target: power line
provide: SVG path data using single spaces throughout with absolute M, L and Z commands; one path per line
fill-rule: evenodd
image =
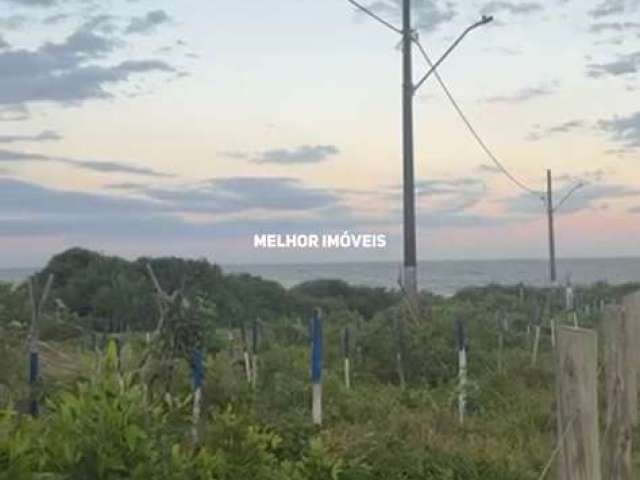
M 346 0 L 351 4 L 361 11 L 374 19 L 386 27 L 399 34 L 403 34 L 403 31 L 395 26 L 372 11 L 363 5 L 354 0 Z
M 535 190 L 529 187 L 510 173 L 507 169 L 487 145 L 474 127 L 454 97 L 437 70 L 436 68 L 433 72 L 436 78 L 452 105 L 475 139 L 481 148 L 505 176 L 521 189 L 531 194 L 535 195 L 546 202 L 543 192 Z M 432 69 L 434 68 L 434 64 L 418 39 L 414 37 L 414 41 L 422 55 Z

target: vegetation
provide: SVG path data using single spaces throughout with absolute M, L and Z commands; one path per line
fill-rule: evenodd
M 39 284 L 51 273 L 56 277 L 41 325 L 42 379 L 36 394 L 42 406 L 39 418 L 25 416 L 27 398 L 25 345 L 30 318 L 27 288 L 0 285 L 0 480 L 45 479 L 308 479 L 360 480 L 381 479 L 488 480 L 537 480 L 552 452 L 554 439 L 553 381 L 548 333 L 545 329 L 538 363 L 532 366 L 530 325 L 539 318 L 545 327 L 553 314 L 559 323 L 571 321 L 561 308 L 562 295 L 542 289 L 494 286 L 463 290 L 450 299 L 424 294 L 417 312 L 403 305 L 398 292 L 350 286 L 340 281 L 313 281 L 287 290 L 275 283 L 246 275 L 227 275 L 209 262 L 176 259 L 141 259 L 131 262 L 75 248 L 55 257 L 38 276 Z M 311 426 L 307 317 L 316 305 L 324 309 L 324 424 L 321 429 Z M 463 321 L 468 335 L 469 358 L 468 415 L 463 426 L 457 416 L 456 321 Z M 207 350 L 203 413 L 194 438 L 189 362 L 193 350 Z M 243 358 L 249 327 L 259 317 L 258 384 L 252 389 L 245 376 Z M 582 306 L 616 299 L 640 286 L 599 285 L 578 288 L 577 294 Z M 352 331 L 352 389 L 344 387 L 341 338 L 346 327 Z M 180 292 L 162 304 L 146 269 L 150 264 L 165 292 Z M 580 310 L 580 324 L 591 327 L 599 318 L 595 307 Z M 401 389 L 398 352 L 406 385 Z M 157 330 L 162 305 L 165 323 Z

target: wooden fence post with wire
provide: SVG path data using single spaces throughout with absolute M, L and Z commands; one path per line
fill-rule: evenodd
M 601 468 L 598 423 L 598 407 L 597 384 L 598 357 L 597 334 L 593 330 L 571 328 L 560 326 L 557 332 L 556 368 L 557 430 L 558 456 L 557 461 L 558 480 L 601 480 Z
M 605 375 L 606 409 L 605 435 L 603 440 L 606 444 L 605 471 L 605 478 L 612 480 L 629 480 L 633 479 L 631 458 L 632 452 L 632 422 L 633 398 L 636 394 L 636 374 L 634 364 L 635 353 L 632 348 L 632 325 L 629 317 L 621 306 L 610 306 L 605 309 L 602 321 Z
M 634 425 L 638 423 L 639 418 L 638 405 L 638 400 L 637 396 L 640 385 L 640 361 L 640 291 L 638 291 L 625 297 L 623 301 L 623 305 L 626 313 L 631 324 L 632 350 L 636 353 L 633 362 L 636 367 L 636 380 L 636 391 L 633 397 L 634 404 L 632 406 L 632 420 L 634 421 Z
M 537 361 L 540 339 L 541 334 L 542 312 L 537 304 L 534 311 L 534 316 L 533 320 L 534 326 L 534 337 L 532 349 L 532 366 L 536 365 Z

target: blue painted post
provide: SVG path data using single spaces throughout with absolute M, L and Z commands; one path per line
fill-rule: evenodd
M 466 408 L 466 395 L 467 373 L 467 344 L 465 328 L 463 321 L 458 318 L 456 325 L 458 345 L 459 367 L 459 388 L 458 405 L 460 424 L 464 423 L 464 419 Z
M 29 364 L 28 381 L 30 389 L 29 412 L 33 417 L 38 416 L 39 412 L 37 385 L 39 378 L 39 365 L 38 328 L 39 306 L 35 294 L 35 287 L 33 278 L 29 278 L 29 289 L 32 308 L 32 315 L 31 328 L 29 342 Z
M 36 390 L 39 376 L 39 353 L 37 349 L 37 345 L 34 349 L 34 343 L 37 343 L 37 338 L 36 341 L 32 343 L 30 350 L 29 383 L 32 393 L 29 409 L 30 414 L 35 417 L 39 415 L 39 408 Z
M 193 403 L 192 421 L 193 421 L 192 433 L 194 442 L 197 443 L 198 439 L 198 425 L 201 411 L 202 389 L 205 374 L 204 363 L 204 354 L 202 349 L 195 349 L 192 355 L 191 366 L 192 380 L 194 392 Z
M 314 424 L 320 426 L 322 423 L 322 358 L 323 355 L 322 350 L 323 346 L 322 337 L 322 315 L 320 309 L 315 309 L 313 315 L 311 325 L 311 336 L 312 340 L 311 351 L 311 370 L 312 392 L 312 420 Z

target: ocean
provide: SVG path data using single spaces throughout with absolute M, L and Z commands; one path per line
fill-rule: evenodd
M 533 286 L 543 286 L 548 284 L 548 260 L 519 260 L 425 261 L 418 264 L 419 287 L 441 295 L 448 296 L 465 287 L 495 284 L 512 285 L 522 283 Z M 341 279 L 351 284 L 392 288 L 398 288 L 399 264 L 389 262 L 379 263 L 359 263 L 264 265 L 230 265 L 223 267 L 225 271 L 237 273 L 246 272 L 277 281 L 287 288 L 308 280 L 334 278 Z M 573 284 L 590 284 L 600 281 L 606 281 L 612 284 L 631 282 L 640 282 L 640 257 L 636 258 L 580 259 L 558 259 L 558 282 L 565 282 L 569 276 Z
M 420 288 L 439 294 L 448 296 L 465 287 L 495 284 L 511 285 L 521 283 L 534 286 L 542 286 L 548 284 L 548 262 L 544 260 L 516 260 L 426 261 L 419 264 L 418 271 Z M 223 270 L 228 273 L 248 273 L 279 282 L 287 288 L 303 282 L 316 279 L 341 279 L 350 284 L 391 288 L 398 288 L 399 264 L 390 262 L 370 263 L 281 264 L 277 265 L 224 265 Z M 561 283 L 570 277 L 573 284 L 590 284 L 600 281 L 606 281 L 612 284 L 631 282 L 640 282 L 640 258 L 614 258 L 558 259 L 558 278 Z M 16 282 L 25 279 L 36 269 L 0 269 L 0 281 Z

